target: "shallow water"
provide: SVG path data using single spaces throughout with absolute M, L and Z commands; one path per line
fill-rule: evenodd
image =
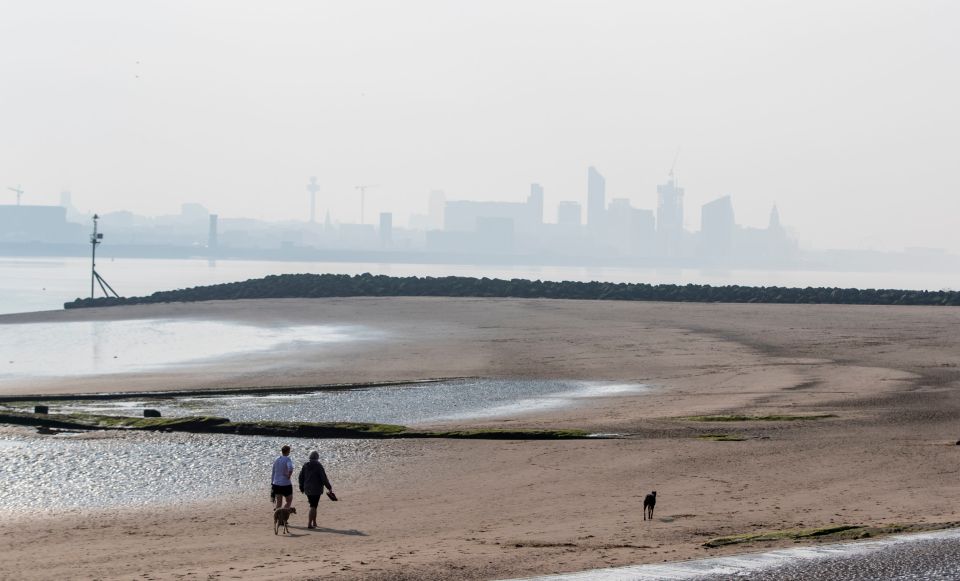
M 28 510 L 55 510 L 162 504 L 178 504 L 217 499 L 221 496 L 262 492 L 265 506 L 268 500 L 270 469 L 280 447 L 286 443 L 293 447 L 292 455 L 297 466 L 305 460 L 309 450 L 317 449 L 334 485 L 357 478 L 375 465 L 403 455 L 403 441 L 319 440 L 172 433 L 115 432 L 95 438 L 90 435 L 26 436 L 0 435 L 0 512 L 20 512 Z
M 296 461 L 302 461 L 308 449 L 318 449 L 335 485 L 338 478 L 352 480 L 403 455 L 418 445 L 410 440 L 316 440 L 223 435 L 113 431 L 43 436 L 28 434 L 0 434 L 0 511 L 15 512 L 39 507 L 50 510 L 192 502 L 227 495 L 268 492 L 269 468 L 281 444 L 292 444 Z M 237 420 L 348 421 L 411 424 L 448 419 L 501 416 L 572 405 L 583 398 L 639 393 L 649 388 L 639 384 L 569 381 L 464 380 L 400 386 L 268 396 L 222 396 L 108 401 L 49 402 L 52 412 L 83 411 L 118 415 L 141 415 L 144 407 L 159 409 L 164 416 L 215 415 Z
M 559 380 L 528 380 L 477 379 L 436 382 L 395 386 L 289 394 L 193 397 L 105 401 L 51 402 L 51 412 L 83 412 L 116 415 L 141 415 L 143 408 L 158 409 L 165 418 L 192 415 L 208 415 L 225 417 L 238 421 L 353 421 L 411 425 L 420 423 L 508 416 L 560 408 L 572 405 L 584 398 L 640 393 L 650 388 L 640 384 Z
M 166 319 L 138 319 L 134 320 L 10 324 L 0 326 L 0 382 L 39 377 L 93 375 L 147 371 L 174 364 L 181 368 L 210 360 L 306 344 L 314 345 L 359 340 L 373 335 L 374 331 L 357 326 L 299 325 L 275 327 L 202 320 Z

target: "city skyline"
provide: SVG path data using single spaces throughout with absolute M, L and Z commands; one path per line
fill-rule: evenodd
M 311 196 L 309 219 L 271 223 L 249 218 L 225 218 L 198 203 L 182 203 L 179 214 L 154 217 L 140 216 L 128 211 L 101 213 L 102 228 L 110 229 L 120 255 L 240 258 L 258 254 L 314 260 L 333 256 L 356 257 L 359 251 L 371 260 L 400 262 L 414 260 L 450 262 L 465 261 L 591 264 L 604 263 L 635 265 L 797 268 L 810 261 L 810 254 L 802 255 L 795 235 L 782 225 L 777 207 L 772 206 L 766 227 L 758 228 L 738 223 L 729 194 L 701 206 L 699 229 L 684 227 L 684 189 L 678 185 L 673 167 L 667 181 L 657 186 L 657 210 L 634 207 L 628 198 L 606 198 L 606 179 L 596 167 L 588 166 L 586 174 L 586 203 L 569 200 L 558 203 L 555 223 L 546 219 L 543 185 L 531 182 L 526 201 L 487 201 L 448 199 L 444 191 L 432 190 L 427 197 L 428 214 L 411 215 L 407 229 L 399 225 L 391 212 L 381 212 L 373 222 L 333 222 L 328 212 L 322 224 L 316 223 L 313 199 L 317 180 L 311 175 L 305 189 Z M 85 215 L 76 210 L 70 192 L 62 192 L 60 206 L 0 205 L 0 241 L 9 251 L 49 253 L 53 249 L 69 253 L 76 252 Z M 930 266 L 940 255 L 924 250 L 923 263 Z M 942 267 L 956 258 L 944 254 Z M 583 206 L 587 206 L 587 220 L 583 220 Z
M 690 209 L 732 194 L 740 222 L 761 227 L 775 202 L 809 247 L 893 249 L 920 245 L 960 251 L 953 217 L 960 213 L 960 174 L 955 167 L 960 119 L 960 75 L 951 58 L 960 51 L 952 25 L 960 16 L 960 5 L 933 0 L 911 3 L 813 2 L 782 6 L 748 0 L 732 6 L 698 0 L 665 3 L 551 2 L 460 4 L 423 0 L 401 4 L 370 0 L 345 5 L 295 2 L 267 11 L 252 3 L 206 3 L 176 8 L 101 0 L 81 5 L 55 0 L 42 6 L 26 3 L 6 11 L 0 26 L 0 77 L 13 89 L 0 96 L 0 182 L 6 203 L 15 201 L 7 187 L 23 186 L 23 203 L 54 204 L 61 189 L 71 190 L 84 211 L 126 209 L 148 215 L 172 213 L 184 202 L 201 202 L 224 216 L 251 216 L 272 221 L 306 216 L 305 175 L 318 177 L 317 222 L 330 213 L 345 220 L 359 210 L 356 185 L 381 184 L 367 192 L 368 215 L 424 213 L 422 194 L 438 188 L 479 202 L 522 198 L 531 182 L 543 185 L 547 207 L 583 195 L 583 166 L 597 166 L 606 178 L 606 198 L 628 198 L 634 206 L 650 208 L 649 193 L 664 180 L 680 147 L 676 170 Z

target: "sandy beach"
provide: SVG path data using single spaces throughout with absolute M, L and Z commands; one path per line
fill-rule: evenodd
M 650 393 L 584 401 L 578 408 L 470 424 L 485 426 L 575 428 L 626 435 L 620 439 L 561 441 L 490 441 L 412 440 L 392 443 L 398 456 L 362 478 L 332 478 L 342 502 L 320 504 L 319 530 L 306 530 L 305 497 L 294 498 L 305 514 L 296 516 L 290 537 L 273 536 L 270 507 L 262 490 L 187 506 L 92 510 L 57 516 L 6 515 L 0 525 L 0 578 L 195 579 L 492 579 L 620 565 L 678 560 L 766 548 L 775 542 L 705 550 L 701 543 L 719 535 L 843 524 L 933 523 L 959 520 L 957 474 L 960 398 L 960 309 L 928 307 L 684 304 L 543 300 L 395 298 L 245 301 L 138 306 L 1 316 L 0 325 L 46 321 L 158 318 L 235 321 L 264 326 L 303 323 L 368 326 L 381 332 L 379 338 L 311 349 L 263 353 L 217 365 L 92 378 L 34 381 L 3 385 L 2 394 L 45 394 L 256 386 L 285 386 L 470 376 L 630 381 L 654 386 Z M 699 423 L 678 418 L 703 414 L 829 414 L 833 417 L 809 421 Z M 654 488 L 660 495 L 654 521 L 641 521 L 642 496 Z M 697 436 L 721 433 L 744 438 L 739 441 L 714 441 Z

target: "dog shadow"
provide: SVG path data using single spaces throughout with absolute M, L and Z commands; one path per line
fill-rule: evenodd
M 297 526 L 291 526 L 290 529 L 296 529 L 308 533 L 326 533 L 350 536 L 368 536 L 366 532 L 354 529 L 337 529 L 326 527 L 319 527 L 312 529 L 308 529 L 307 527 Z M 300 537 L 304 535 L 296 535 Z

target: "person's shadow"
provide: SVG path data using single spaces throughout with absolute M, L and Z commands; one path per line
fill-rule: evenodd
M 366 532 L 354 529 L 337 529 L 326 527 L 319 527 L 312 529 L 308 529 L 307 527 L 297 526 L 292 526 L 289 528 L 293 529 L 293 528 L 310 533 L 327 533 L 351 536 L 368 536 Z

